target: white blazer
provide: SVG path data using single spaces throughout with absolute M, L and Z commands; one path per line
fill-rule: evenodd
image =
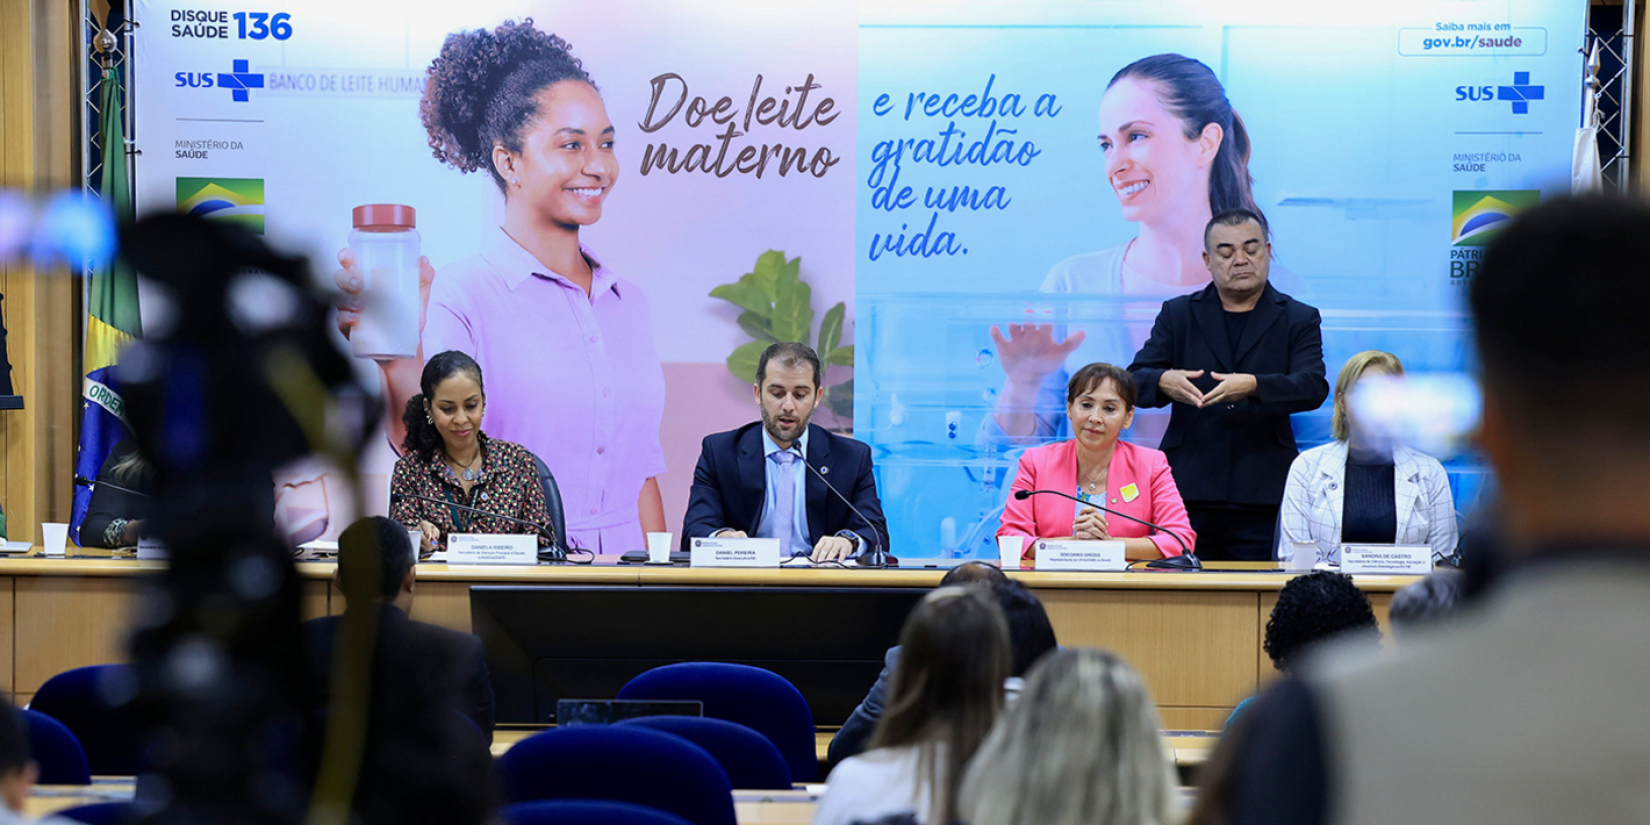
M 1342 517 L 1348 448 L 1345 442 L 1334 441 L 1301 453 L 1292 463 L 1281 506 L 1278 555 L 1279 560 L 1292 559 L 1294 542 L 1316 542 L 1323 556 L 1338 563 L 1342 532 Z M 1397 531 L 1395 543 L 1409 545 L 1426 544 L 1432 547 L 1435 562 L 1455 552 L 1458 534 L 1452 495 L 1442 465 L 1434 457 L 1400 446 L 1394 452 L 1394 484 Z

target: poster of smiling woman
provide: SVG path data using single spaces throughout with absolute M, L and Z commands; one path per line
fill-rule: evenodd
M 851 3 L 670 0 L 289 1 L 262 9 L 222 0 L 138 0 L 133 78 L 138 206 L 234 222 L 310 259 L 320 285 L 337 292 L 336 337 L 384 400 L 383 432 L 365 460 L 371 506 L 381 512 L 422 363 L 444 349 L 473 354 L 486 376 L 482 432 L 532 449 L 556 475 L 574 542 L 606 553 L 640 549 L 644 530 L 679 531 L 701 438 L 756 419 L 751 387 L 758 352 L 774 340 L 813 344 L 826 364 L 817 423 L 872 444 L 894 548 L 910 557 L 987 555 L 1019 452 L 1065 435 L 1065 377 L 1093 361 L 1128 365 L 1165 299 L 1206 287 L 1202 229 L 1212 214 L 1240 205 L 1265 217 L 1273 252 L 1271 284 L 1322 311 L 1326 362 L 1369 348 L 1397 351 L 1413 372 L 1461 369 L 1468 349 L 1458 304 L 1484 245 L 1515 211 L 1564 190 L 1580 106 L 1582 3 L 1400 0 L 1382 4 L 1234 3 L 1211 0 L 923 0 Z M 276 492 L 293 538 L 333 536 L 349 519 L 328 467 L 291 467 Z M 1155 445 L 1167 417 L 1142 409 L 1124 438 Z M 1323 411 L 1294 417 L 1302 447 L 1329 437 Z M 1448 465 L 1456 485 L 1474 476 L 1467 458 Z
M 1571 141 L 1578 119 L 1584 4 L 1547 2 L 1239 3 L 1187 0 L 1095 4 L 1049 1 L 1006 4 L 979 2 L 862 4 L 859 33 L 859 186 L 856 194 L 857 434 L 875 445 L 894 544 L 932 547 L 937 555 L 988 557 L 1019 451 L 1069 436 L 1066 378 L 1088 363 L 1130 364 L 1165 300 L 1209 286 L 1202 232 L 1211 215 L 1236 206 L 1265 216 L 1273 253 L 1270 284 L 1323 312 L 1325 359 L 1333 370 L 1355 351 L 1397 351 L 1414 372 L 1462 370 L 1469 347 L 1459 305 L 1486 240 L 1519 208 L 1567 191 Z M 1124 437 L 1155 447 L 1167 422 L 1166 410 L 1141 409 Z M 1295 416 L 1296 440 L 1305 448 L 1329 439 L 1327 410 Z M 1482 475 L 1470 456 L 1449 464 L 1457 488 L 1473 487 Z
M 385 477 L 400 449 L 423 362 L 445 349 L 469 352 L 482 366 L 486 403 L 481 428 L 489 437 L 521 443 L 545 461 L 558 481 L 573 543 L 611 554 L 640 548 L 643 530 L 678 530 L 701 437 L 749 421 L 756 413 L 749 385 L 760 348 L 773 340 L 802 340 L 828 356 L 827 403 L 815 420 L 838 429 L 851 428 L 854 21 L 852 5 L 671 2 L 322 3 L 298 1 L 270 14 L 223 3 L 140 2 L 138 102 L 140 209 L 181 209 L 257 227 L 274 243 L 307 253 L 324 286 L 338 289 L 338 340 L 382 390 L 384 434 L 366 461 L 374 506 L 383 506 Z M 337 513 L 342 493 L 323 468 L 306 467 L 281 480 L 278 494 L 295 538 L 333 535 L 349 519 Z

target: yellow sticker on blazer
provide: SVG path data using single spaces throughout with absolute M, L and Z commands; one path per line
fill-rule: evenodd
M 1131 502 L 1140 496 L 1139 490 L 1136 484 L 1131 483 L 1125 486 L 1121 487 L 1119 491 L 1124 502 Z

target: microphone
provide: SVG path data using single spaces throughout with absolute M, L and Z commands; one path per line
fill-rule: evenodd
M 1180 546 L 1183 552 L 1180 556 L 1152 560 L 1147 564 L 1147 568 L 1182 570 L 1203 570 L 1201 562 L 1189 548 L 1184 540 L 1174 532 L 1154 523 L 1111 509 L 1091 501 L 1085 501 L 1076 497 L 1056 490 L 1016 490 L 1013 496 L 1018 500 L 1024 500 L 1034 495 L 1051 494 L 1072 500 L 1080 505 L 1093 507 L 1101 511 L 1147 526 L 1172 537 Z
M 802 464 L 857 516 L 870 527 L 877 541 L 858 562 L 859 566 L 883 568 L 888 567 L 888 558 L 885 548 L 884 538 L 874 522 L 866 517 L 853 503 L 827 480 L 822 472 L 808 463 L 798 444 L 793 442 L 789 450 L 795 453 Z
M 101 486 L 115 490 L 146 498 L 152 498 L 151 494 L 105 481 L 100 482 L 78 475 L 74 476 L 74 483 L 79 486 L 94 488 Z
M 538 556 L 541 561 L 567 561 L 567 550 L 562 547 L 553 529 L 548 526 L 526 520 L 499 514 L 450 501 L 408 493 L 392 493 L 390 499 L 392 505 L 408 499 L 412 499 L 449 507 L 534 528 L 535 535 L 541 533 L 550 539 L 550 546 L 539 550 Z

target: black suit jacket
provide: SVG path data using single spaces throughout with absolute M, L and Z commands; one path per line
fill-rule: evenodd
M 479 637 L 410 619 L 407 614 L 394 606 L 379 604 L 380 618 L 372 694 L 377 697 L 380 689 L 403 693 L 414 690 L 406 681 L 442 680 L 440 685 L 418 685 L 421 694 L 449 704 L 471 719 L 490 743 L 493 735 L 495 711 L 494 694 Z M 320 706 L 327 706 L 336 639 L 342 616 L 331 616 L 305 621 L 304 626 Z
M 766 459 L 760 421 L 733 430 L 704 437 L 682 530 L 682 550 L 687 551 L 690 538 L 707 537 L 722 529 L 736 529 L 753 536 L 760 521 L 765 501 Z M 874 480 L 870 446 L 809 424 L 806 460 L 865 515 L 863 520 L 826 488 L 820 477 L 803 468 L 810 547 L 824 537 L 848 530 L 860 537 L 868 547 L 882 544 L 886 552 L 886 524 Z
M 832 739 L 828 748 L 828 765 L 833 767 L 846 759 L 863 753 L 878 722 L 882 716 L 891 686 L 891 678 L 899 660 L 901 648 L 897 645 L 888 649 L 885 655 L 885 665 L 866 697 L 855 709 Z
M 1203 291 L 1165 301 L 1150 335 L 1129 369 L 1139 385 L 1138 407 L 1165 407 L 1172 402 L 1158 387 L 1159 376 L 1167 369 L 1204 370 L 1205 374 L 1191 382 L 1205 393 L 1219 383 L 1209 372 L 1254 374 L 1257 384 L 1256 392 L 1238 401 L 1200 408 L 1173 401 L 1171 421 L 1159 447 L 1166 453 L 1182 498 L 1190 502 L 1228 502 L 1240 504 L 1279 505 L 1291 465 L 1298 452 L 1288 416 L 1318 408 L 1329 394 L 1322 349 L 1320 312 L 1277 291 L 1270 283 L 1249 317 L 1236 351 L 1232 351 L 1220 299 L 1212 284 Z

